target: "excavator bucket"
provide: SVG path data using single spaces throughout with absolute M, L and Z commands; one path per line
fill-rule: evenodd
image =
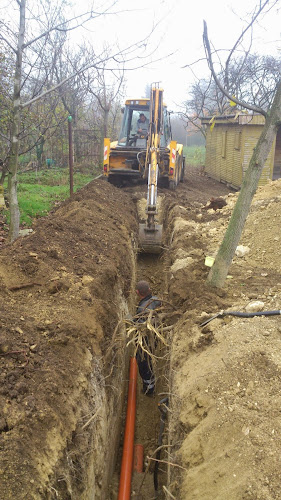
M 146 224 L 139 224 L 139 252 L 144 253 L 159 254 L 162 249 L 162 237 L 163 227 L 162 225 L 154 224 L 153 227 L 150 227 Z

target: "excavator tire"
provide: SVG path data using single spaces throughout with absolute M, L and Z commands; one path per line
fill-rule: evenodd
M 184 178 L 185 168 L 185 156 L 184 158 L 183 156 L 182 161 L 180 176 L 180 182 L 183 182 Z
M 174 179 L 169 180 L 169 189 L 173 191 L 175 190 L 178 184 L 180 179 L 180 175 L 178 167 L 178 164 L 177 167 L 175 174 Z

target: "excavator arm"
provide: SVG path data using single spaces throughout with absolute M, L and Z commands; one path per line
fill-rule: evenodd
M 158 172 L 160 156 L 160 142 L 163 124 L 163 91 L 158 85 L 151 88 L 150 109 L 150 124 L 147 145 L 145 169 L 148 179 L 147 204 L 146 208 L 147 220 L 145 224 L 139 224 L 139 246 L 141 251 L 149 253 L 160 253 L 162 242 L 162 225 L 156 224 L 155 219 L 157 212 L 157 192 Z

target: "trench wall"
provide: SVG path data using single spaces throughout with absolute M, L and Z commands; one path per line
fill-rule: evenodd
M 124 390 L 127 377 L 125 329 L 122 321 L 131 308 L 132 293 L 135 277 L 135 264 L 136 256 L 133 242 L 137 233 L 137 217 L 130 196 L 103 181 L 95 181 L 79 192 L 70 200 L 64 203 L 52 214 L 34 226 L 34 232 L 4 249 L 0 257 L 0 304 L 3 313 L 0 331 L 0 351 L 9 355 L 0 357 L 1 371 L 0 412 L 3 417 L 0 421 L 0 448 L 1 496 L 7 500 L 103 500 L 108 497 L 108 487 L 114 466 L 116 450 L 119 442 Z M 15 349 L 21 354 L 13 356 L 8 353 Z

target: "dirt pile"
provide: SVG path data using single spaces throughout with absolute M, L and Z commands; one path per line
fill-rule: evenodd
M 115 348 L 114 362 L 108 370 L 108 362 L 113 359 L 110 351 L 106 364 L 103 357 L 111 343 L 112 334 L 121 316 L 128 311 L 128 299 L 134 274 L 134 255 L 131 244 L 137 227 L 134 208 L 129 196 L 103 181 L 95 181 L 44 220 L 38 221 L 32 234 L 2 249 L 0 260 L 0 295 L 1 307 L 0 352 L 1 375 L 0 410 L 0 437 L 1 499 L 6 500 L 41 498 L 87 498 L 91 495 L 101 498 L 114 455 L 108 444 L 109 438 L 114 447 L 119 436 L 117 416 L 120 411 L 120 394 L 124 378 L 124 351 L 119 358 Z
M 280 192 L 281 184 L 280 179 L 258 190 L 240 243 L 246 251 L 237 255 L 231 266 L 225 290 L 216 292 L 208 288 L 204 282 L 209 269 L 204 265 L 206 255 L 214 256 L 222 238 L 237 196 L 233 193 L 225 197 L 228 204 L 219 211 L 203 210 L 199 205 L 191 217 L 187 206 L 175 207 L 171 219 L 171 259 L 170 292 L 185 311 L 176 328 L 172 345 L 171 375 L 172 413 L 170 420 L 170 443 L 173 449 L 168 460 L 183 467 L 171 466 L 169 491 L 178 499 L 208 500 L 241 499 L 266 500 L 281 498 L 281 492 L 279 476 L 280 464 L 281 427 L 280 414 L 281 329 L 280 316 L 250 318 L 252 319 L 226 317 L 214 320 L 202 329 L 198 324 L 223 309 L 243 311 L 254 302 L 259 301 L 261 310 L 281 310 L 280 209 L 281 199 Z

